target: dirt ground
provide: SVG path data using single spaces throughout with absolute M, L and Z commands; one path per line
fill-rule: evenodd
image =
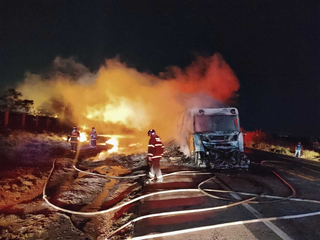
M 0 239 L 104 239 L 112 232 L 133 217 L 134 206 L 129 206 L 106 213 L 89 216 L 78 215 L 58 210 L 47 204 L 43 198 L 43 191 L 51 203 L 62 208 L 80 212 L 99 212 L 131 199 L 138 195 L 143 181 L 142 177 L 137 179 L 112 179 L 103 177 L 102 175 L 115 176 L 124 176 L 145 173 L 146 162 L 144 153 L 126 156 L 122 155 L 111 155 L 103 161 L 94 161 L 96 155 L 108 149 L 108 146 L 98 146 L 97 150 L 83 145 L 78 155 L 71 154 L 69 143 L 66 143 L 60 136 L 30 134 L 14 133 L 2 137 L 0 144 L 1 151 L 0 162 L 2 166 L 0 170 Z M 91 173 L 97 173 L 101 175 L 92 175 L 77 171 L 74 166 Z M 118 235 L 118 239 L 125 239 L 126 235 Z M 129 231 L 123 234 L 130 234 Z

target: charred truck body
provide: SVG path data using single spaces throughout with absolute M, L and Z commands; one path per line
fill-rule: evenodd
M 180 148 L 184 153 L 185 155 L 190 156 L 190 158 L 197 167 L 205 166 L 211 168 L 219 169 L 242 168 L 248 168 L 250 162 L 244 153 L 243 133 L 240 130 L 240 126 L 238 110 L 235 108 L 194 108 L 185 110 L 181 125 L 181 131 L 182 143 Z

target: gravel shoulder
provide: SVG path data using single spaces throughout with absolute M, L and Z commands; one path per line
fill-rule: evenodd
M 137 154 L 128 156 L 120 155 L 109 156 L 106 160 L 97 162 L 91 160 L 99 153 L 106 150 L 106 146 L 95 149 L 83 147 L 76 159 L 69 149 L 69 145 L 59 137 L 51 135 L 45 135 L 28 134 L 23 139 L 12 136 L 7 136 L 8 142 L 1 142 L 0 147 L 12 148 L 1 159 L 3 166 L 0 170 L 0 239 L 104 239 L 111 232 L 133 217 L 130 209 L 122 209 L 104 214 L 99 214 L 88 217 L 79 215 L 70 214 L 54 209 L 47 204 L 42 197 L 43 189 L 55 161 L 55 166 L 47 185 L 46 193 L 51 203 L 63 208 L 83 212 L 101 211 L 132 198 L 138 194 L 141 188 L 140 181 L 111 179 L 78 172 L 74 169 L 73 165 L 92 173 L 98 173 L 104 175 L 121 176 L 143 172 L 146 165 L 145 154 Z M 13 141 L 9 141 L 11 137 Z

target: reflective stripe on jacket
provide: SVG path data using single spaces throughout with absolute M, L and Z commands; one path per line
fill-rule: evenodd
M 75 130 L 73 130 L 70 137 L 70 142 L 73 143 L 77 143 L 78 142 L 78 138 L 80 135 L 79 131 Z
M 159 136 L 155 135 L 152 135 L 150 138 L 148 146 L 148 157 L 151 157 L 153 159 L 158 158 L 162 158 L 163 152 L 164 151 L 164 147 L 161 140 Z
M 90 137 L 91 140 L 95 140 L 97 136 L 97 135 L 96 131 L 92 131 Z

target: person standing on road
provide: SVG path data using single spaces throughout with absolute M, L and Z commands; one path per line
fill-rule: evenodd
M 296 147 L 294 156 L 295 158 L 298 154 L 298 158 L 300 158 L 301 154 L 302 146 L 300 141 Z
M 92 130 L 90 136 L 90 144 L 91 148 L 96 148 L 96 141 L 97 133 L 94 126 L 93 128 L 92 126 Z
M 69 135 L 68 136 L 67 143 L 70 139 L 71 146 L 71 150 L 72 152 L 76 152 L 77 150 L 78 142 L 80 135 L 80 134 L 76 126 L 74 126 L 73 129 L 72 133 Z
M 148 175 L 150 179 L 150 180 L 154 180 L 156 178 L 157 180 L 161 182 L 163 178 L 162 173 L 160 167 L 160 161 L 163 155 L 164 147 L 160 138 L 156 133 L 154 129 L 150 129 L 148 132 L 148 136 L 150 137 L 148 147 L 148 162 L 151 164 L 150 169 Z

